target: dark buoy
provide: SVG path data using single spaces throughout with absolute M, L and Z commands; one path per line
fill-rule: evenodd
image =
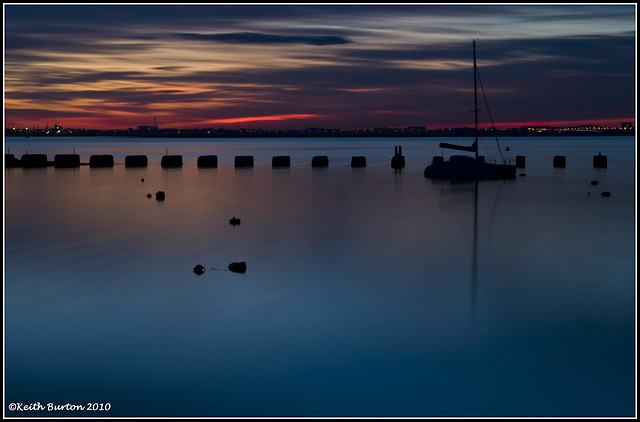
M 234 217 L 230 219 L 229 222 L 232 226 L 239 225 L 241 222 L 242 221 L 238 218 Z
M 519 175 L 520 177 L 524 177 L 527 175 L 524 173 L 520 173 Z
M 156 200 L 159 201 L 164 201 L 165 199 L 165 192 L 163 191 L 158 191 L 156 194 Z
M 525 156 L 519 155 L 517 156 L 516 157 L 516 167 L 523 168 L 525 168 L 525 164 L 526 160 Z
M 152 194 L 150 193 L 148 193 L 147 196 L 147 198 L 152 198 Z
M 594 180 L 590 182 L 592 186 L 593 185 L 598 185 L 598 181 Z
M 142 177 L 141 182 L 144 183 L 145 181 L 144 177 L 143 179 Z
M 607 156 L 603 156 L 599 151 L 598 155 L 593 156 L 593 167 L 598 168 L 606 168 L 607 166 Z
M 205 271 L 205 267 L 199 264 L 194 267 L 193 272 L 198 275 L 200 275 L 204 273 Z
M 247 266 L 245 262 L 234 262 L 230 264 L 229 263 L 228 269 L 233 272 L 241 273 L 245 273 L 247 269 Z
M 607 191 L 605 191 L 601 193 L 601 196 L 605 197 L 609 197 L 611 196 L 611 192 Z
M 563 168 L 566 167 L 566 157 L 564 156 L 554 156 L 553 161 L 553 167 Z

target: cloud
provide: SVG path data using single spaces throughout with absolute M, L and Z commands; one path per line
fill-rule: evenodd
M 278 35 L 250 32 L 241 32 L 237 33 L 208 34 L 188 33 L 182 33 L 177 35 L 185 39 L 207 41 L 230 43 L 255 44 L 297 44 L 320 45 L 333 45 L 346 44 L 352 42 L 345 38 L 338 36 L 312 36 Z
M 499 119 L 579 119 L 583 115 L 604 116 L 631 115 L 635 109 L 635 35 L 632 6 L 620 7 L 418 6 L 173 6 L 7 6 L 5 37 L 5 105 L 8 115 L 27 112 L 39 115 L 86 112 L 98 119 L 114 109 L 146 115 L 156 115 L 179 122 L 299 115 L 323 115 L 323 124 L 335 115 L 347 127 L 417 124 L 431 125 L 444 118 L 438 116 L 472 77 L 471 40 L 477 38 L 478 62 L 490 102 Z M 282 126 L 308 124 L 301 119 L 283 120 Z M 266 125 L 278 120 L 255 120 Z M 385 109 L 395 114 L 374 113 Z

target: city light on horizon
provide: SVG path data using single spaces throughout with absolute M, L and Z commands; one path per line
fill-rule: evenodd
M 322 121 L 322 116 L 300 115 L 293 116 L 264 116 L 244 117 L 205 121 L 194 124 L 187 122 L 175 122 L 171 124 L 159 124 L 146 116 L 139 120 L 133 120 L 128 124 L 117 126 L 112 125 L 108 122 L 94 122 L 81 119 L 74 124 L 66 124 L 64 120 L 52 122 L 32 122 L 28 124 L 21 124 L 20 121 L 5 122 L 5 129 L 41 131 L 57 126 L 69 129 L 108 131 L 113 130 L 124 130 L 147 126 L 162 129 L 224 129 L 228 130 L 241 129 L 264 130 L 302 130 L 310 127 L 327 129 L 351 131 L 364 130 L 373 130 L 379 128 L 385 128 L 406 129 L 414 127 L 423 127 L 428 130 L 441 130 L 467 128 L 472 126 L 423 125 L 403 126 L 398 125 L 373 127 L 337 127 Z M 622 128 L 626 125 L 635 128 L 635 118 L 621 119 L 595 120 L 589 121 L 563 121 L 519 122 L 487 124 L 479 124 L 479 129 L 511 129 L 547 127 L 554 128 L 598 127 L 607 128 Z M 287 123 L 296 120 L 304 120 L 304 125 L 298 125 Z M 316 117 L 318 120 L 308 120 Z
M 103 130 L 133 128 L 154 123 L 163 128 L 237 128 L 299 130 L 308 127 L 338 128 L 347 130 L 419 126 L 436 129 L 471 126 L 469 108 L 460 110 L 459 102 L 468 86 L 472 63 L 471 36 L 477 38 L 478 64 L 496 128 L 532 126 L 617 126 L 629 121 L 635 128 L 635 5 L 516 5 L 442 6 L 420 5 L 381 6 L 345 5 L 243 6 L 235 5 L 5 5 L 5 127 L 42 128 L 55 124 L 65 127 Z M 488 126 L 484 103 L 481 107 L 482 128 Z

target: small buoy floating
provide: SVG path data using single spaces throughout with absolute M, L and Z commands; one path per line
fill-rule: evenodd
M 205 267 L 199 264 L 194 267 L 193 272 L 198 275 L 200 275 L 204 273 L 205 271 Z
M 247 266 L 245 262 L 231 262 L 233 263 L 229 264 L 228 269 L 233 272 L 241 273 L 245 273 L 247 269 Z
M 229 220 L 229 223 L 233 226 L 238 225 L 242 222 L 241 221 L 239 218 L 233 217 Z
M 605 191 L 601 193 L 601 196 L 605 197 L 609 197 L 611 196 L 611 192 L 607 191 Z
M 592 182 L 591 180 L 591 185 L 598 185 L 598 181 L 597 180 L 593 180 Z

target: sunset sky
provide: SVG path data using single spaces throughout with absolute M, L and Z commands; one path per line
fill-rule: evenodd
M 458 127 L 472 124 L 469 106 L 461 107 L 472 80 L 472 40 L 477 38 L 477 61 L 492 118 L 498 127 L 519 127 L 525 125 L 574 126 L 584 124 L 615 125 L 636 120 L 636 4 L 600 5 L 293 5 L 55 5 L 5 4 L 4 106 L 6 127 L 39 128 L 56 124 L 64 127 L 94 129 L 120 129 L 157 123 L 160 128 L 229 128 L 298 129 L 313 127 L 353 129 L 384 127 L 425 126 L 429 128 Z M 481 119 L 487 118 L 486 107 L 480 103 Z

